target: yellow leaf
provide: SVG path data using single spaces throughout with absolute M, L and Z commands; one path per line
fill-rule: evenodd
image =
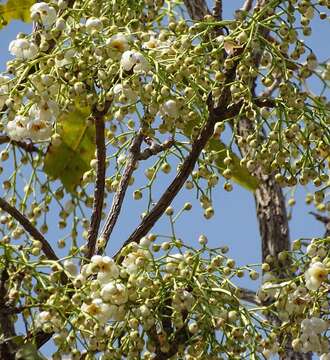
M 217 153 L 216 157 L 215 162 L 221 174 L 225 169 L 224 160 L 227 155 L 228 151 L 230 156 L 233 160 L 232 171 L 232 180 L 243 187 L 250 191 L 255 191 L 258 185 L 258 180 L 254 177 L 248 172 L 247 168 L 240 165 L 240 159 L 237 155 L 227 148 L 227 146 L 219 140 L 214 139 L 210 139 L 207 145 L 208 149 Z M 190 137 L 194 126 L 198 125 L 198 120 L 190 120 L 186 125 L 183 131 L 185 135 Z
M 0 30 L 4 26 L 8 25 L 12 20 L 21 20 L 25 22 L 31 21 L 30 14 L 30 8 L 35 2 L 35 0 L 8 0 L 6 4 L 0 4 Z
M 44 162 L 44 170 L 51 178 L 60 179 L 67 191 L 72 192 L 77 185 L 79 184 L 84 173 L 90 169 L 90 161 L 94 158 L 95 148 L 95 136 L 94 127 L 86 120 L 90 112 L 89 108 L 77 108 L 71 113 L 65 112 L 59 118 L 57 123 L 62 141 L 60 145 L 55 146 L 51 144 L 47 151 Z

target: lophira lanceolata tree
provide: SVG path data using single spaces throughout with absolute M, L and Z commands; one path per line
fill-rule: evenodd
M 315 217 L 327 224 L 330 148 L 330 103 L 326 97 L 330 78 L 330 64 L 320 59 L 308 40 L 316 23 L 328 20 L 330 0 L 243 0 L 231 18 L 225 20 L 223 13 L 229 1 L 181 0 L 55 0 L 32 3 L 11 0 L 0 8 L 2 26 L 15 16 L 33 19 L 31 34 L 19 33 L 8 47 L 12 57 L 0 77 L 1 208 L 0 223 L 0 358 L 4 360 L 21 359 L 42 359 L 51 352 L 51 359 L 149 359 L 312 359 L 313 353 L 323 360 L 330 359 L 330 317 L 329 294 L 330 246 L 329 227 L 325 236 L 290 241 L 287 208 L 283 191 L 310 187 L 305 201 L 315 207 Z M 205 219 L 212 219 L 217 198 L 211 196 L 218 186 L 229 192 L 241 185 L 254 195 L 260 232 L 262 255 L 259 265 L 238 266 L 228 255 L 227 246 L 210 247 L 206 236 L 201 234 L 195 247 L 187 239 L 176 236 L 175 227 L 178 218 L 199 215 L 200 209 L 192 209 L 192 197 L 198 197 Z M 131 203 L 136 200 L 143 208 L 143 214 L 137 214 L 136 227 L 128 236 L 113 238 L 113 229 L 135 215 Z M 244 276 L 260 281 L 257 292 L 242 288 L 238 279 Z M 191 195 L 179 210 L 172 202 L 182 191 Z M 154 226 L 167 218 L 169 236 L 161 235 Z M 116 253 L 110 245 L 114 243 L 120 248 Z

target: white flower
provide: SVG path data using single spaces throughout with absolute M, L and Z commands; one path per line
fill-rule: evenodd
M 27 137 L 28 132 L 26 126 L 28 122 L 29 119 L 27 117 L 20 115 L 16 115 L 14 119 L 13 120 L 8 122 L 6 126 L 5 131 L 10 138 L 11 140 L 18 141 L 22 140 L 22 139 Z
M 132 103 L 136 102 L 138 96 L 137 95 L 128 85 L 116 84 L 113 88 L 113 92 L 115 96 L 115 100 L 118 101 L 119 101 L 126 103 Z M 123 101 L 123 97 L 125 98 L 124 101 Z
M 44 2 L 33 4 L 30 9 L 31 14 L 31 18 L 36 21 L 40 19 L 41 23 L 45 26 L 49 26 L 55 23 L 57 16 L 56 10 L 55 9 Z
M 117 309 L 117 307 L 113 305 L 109 305 L 103 302 L 101 298 L 96 298 L 89 304 L 88 305 L 84 303 L 82 305 L 81 310 L 95 318 L 102 323 L 104 323 L 114 316 L 115 313 Z
M 117 58 L 128 49 L 128 37 L 122 33 L 118 33 L 118 34 L 112 36 L 108 39 L 106 41 L 106 45 L 108 53 L 109 56 L 113 58 Z
M 315 332 L 320 334 L 321 333 L 326 330 L 327 330 L 328 326 L 326 321 L 320 318 L 314 317 L 313 316 L 310 320 L 311 324 L 312 327 Z
M 1 110 L 5 103 L 8 97 L 10 91 L 12 87 L 11 83 L 8 82 L 11 80 L 10 77 L 6 76 L 0 75 L 0 110 Z
M 98 268 L 97 279 L 100 284 L 105 284 L 119 277 L 119 269 L 112 258 L 105 256 L 103 257 L 99 255 L 94 255 L 91 259 L 91 263 L 95 265 L 97 265 Z
M 162 105 L 161 110 L 161 114 L 166 115 L 172 118 L 176 118 L 178 115 L 178 105 L 176 101 L 174 100 L 168 100 Z
M 17 58 L 26 60 L 35 58 L 36 57 L 38 53 L 38 49 L 37 45 L 33 43 L 26 39 L 18 39 L 11 41 L 9 45 L 9 50 L 11 54 L 12 55 L 17 57 Z
M 327 342 L 323 343 L 322 336 L 321 338 L 320 334 L 326 331 L 329 327 L 327 321 L 316 317 L 309 318 L 304 319 L 301 323 L 301 327 L 302 333 L 301 331 L 300 341 L 303 345 L 303 352 L 313 351 L 314 352 L 325 352 L 328 347 Z M 323 348 L 323 346 L 324 345 L 327 347 Z
M 39 313 L 36 318 L 35 321 L 37 327 L 40 327 L 46 323 L 51 321 L 52 317 L 49 311 L 43 311 Z
M 310 257 L 314 257 L 316 255 L 317 251 L 317 246 L 316 248 L 315 244 L 311 244 L 307 246 L 306 249 L 306 254 Z
M 151 36 L 149 40 L 143 44 L 143 47 L 147 49 L 153 49 L 158 47 L 160 43 L 160 42 L 155 36 Z
M 101 31 L 103 27 L 102 24 L 101 20 L 97 18 L 93 17 L 89 18 L 88 18 L 85 25 L 86 26 L 86 30 L 90 33 L 92 33 L 94 31 Z
M 305 272 L 305 276 L 306 286 L 309 290 L 316 290 L 321 286 L 322 282 L 326 280 L 327 279 L 328 271 L 323 263 L 319 262 L 315 262 L 310 265 L 309 269 Z
M 138 268 L 138 267 L 136 264 L 136 256 L 133 254 L 128 254 L 125 258 L 122 264 L 126 269 L 126 270 L 129 274 L 133 274 L 137 272 Z
M 47 100 L 49 101 L 41 101 L 40 103 L 32 105 L 29 111 L 29 114 L 32 119 L 34 119 L 46 122 L 54 122 L 59 113 L 59 109 L 58 105 L 55 101 L 51 100 Z
M 64 269 L 71 275 L 74 276 L 76 276 L 78 271 L 76 264 L 71 260 L 68 260 L 68 259 L 64 261 L 63 264 Z
M 125 51 L 122 55 L 121 60 L 121 64 L 122 68 L 126 71 L 129 71 L 133 69 L 134 72 L 148 71 L 149 67 L 149 65 L 147 61 L 141 53 L 134 51 Z
M 52 134 L 52 127 L 51 123 L 37 119 L 33 120 L 30 120 L 27 125 L 27 133 L 26 137 L 36 142 L 46 140 L 50 138 Z
M 125 304 L 128 300 L 128 293 L 127 289 L 124 284 L 112 282 L 107 284 L 102 288 L 101 292 L 101 296 L 103 300 L 111 303 L 116 305 L 120 305 Z

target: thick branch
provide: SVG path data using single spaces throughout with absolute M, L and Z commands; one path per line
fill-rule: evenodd
M 15 351 L 16 345 L 11 341 L 6 339 L 10 338 L 16 335 L 14 326 L 9 314 L 5 311 L 6 309 L 5 305 L 7 298 L 7 294 L 6 283 L 9 279 L 8 271 L 4 268 L 1 273 L 0 286 L 0 325 L 2 334 L 4 338 L 0 342 L 0 358 L 2 359 L 15 360 Z
M 222 19 L 222 0 L 215 0 L 213 9 L 212 14 L 215 18 L 217 20 L 221 21 Z
M 124 172 L 122 176 L 112 203 L 111 209 L 101 233 L 100 237 L 105 240 L 105 244 L 102 244 L 102 246 L 98 246 L 96 251 L 98 254 L 102 253 L 108 242 L 111 234 L 116 223 L 121 210 L 122 204 L 128 187 L 129 181 L 135 168 L 140 152 L 140 147 L 143 139 L 143 135 L 140 131 L 134 138 L 131 145 L 129 150 L 129 154 Z
M 187 9 L 189 16 L 194 20 L 202 20 L 205 16 L 206 15 L 210 14 L 210 13 L 205 0 L 184 0 L 184 3 Z
M 36 227 L 34 227 L 30 221 L 21 213 L 17 209 L 10 205 L 7 201 L 0 197 L 0 208 L 5 211 L 18 221 L 27 232 L 36 240 L 40 241 L 42 245 L 42 250 L 49 260 L 59 260 L 49 243 L 39 231 Z
M 90 226 L 88 231 L 87 244 L 87 252 L 86 257 L 91 258 L 95 252 L 96 243 L 100 225 L 102 216 L 102 211 L 104 200 L 105 179 L 106 167 L 106 162 L 105 131 L 104 119 L 103 118 L 108 109 L 107 105 L 105 110 L 101 112 L 97 112 L 94 117 L 95 129 L 96 136 L 97 162 L 97 170 L 95 187 L 94 194 L 93 212 L 91 218 Z
M 248 12 L 251 10 L 253 4 L 253 0 L 246 0 L 243 5 L 241 9 L 242 10 Z

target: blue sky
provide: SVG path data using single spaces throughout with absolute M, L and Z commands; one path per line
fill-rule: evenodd
M 235 184 L 234 189 L 231 193 L 224 192 L 221 185 L 214 191 L 214 203 L 216 214 L 211 220 L 205 220 L 199 204 L 195 199 L 195 193 L 183 190 L 173 202 L 173 206 L 177 212 L 186 201 L 191 201 L 193 205 L 193 211 L 185 213 L 178 222 L 176 228 L 178 237 L 189 243 L 197 244 L 198 236 L 203 232 L 209 239 L 210 246 L 228 245 L 230 249 L 230 256 L 237 260 L 238 264 L 256 263 L 260 262 L 260 242 L 253 195 Z M 306 191 L 299 188 L 296 193 L 296 199 L 297 203 L 293 210 L 293 216 L 290 224 L 291 240 L 301 237 L 311 237 L 323 235 L 324 230 L 323 226 L 307 213 L 313 208 L 305 206 L 304 199 Z M 114 253 L 139 222 L 140 220 L 139 214 L 144 210 L 144 202 L 131 201 L 133 192 L 136 187 L 129 187 L 128 199 L 126 199 L 120 219 L 111 238 L 109 246 L 109 254 Z M 0 71 L 4 71 L 6 61 L 11 58 L 8 52 L 8 44 L 19 31 L 26 32 L 30 31 L 32 25 L 14 21 L 7 27 L 0 31 Z M 329 23 L 317 21 L 313 36 L 307 42 L 312 45 L 321 60 L 325 60 L 329 56 L 325 36 Z M 233 9 L 239 7 L 243 1 L 224 0 L 225 16 L 231 17 Z M 57 222 L 53 221 L 48 224 L 50 228 L 49 237 L 50 242 L 54 244 L 60 235 L 57 229 Z M 164 216 L 156 228 L 157 232 L 169 234 L 170 230 L 168 219 Z M 161 181 L 156 191 L 161 191 L 169 183 L 173 176 L 173 172 L 168 176 L 163 176 Z M 144 185 L 144 177 L 137 177 L 137 184 Z M 242 285 L 247 286 L 252 286 L 248 280 L 243 280 Z M 108 201 L 112 200 L 110 195 Z M 4 180 L 1 175 L 0 180 Z

